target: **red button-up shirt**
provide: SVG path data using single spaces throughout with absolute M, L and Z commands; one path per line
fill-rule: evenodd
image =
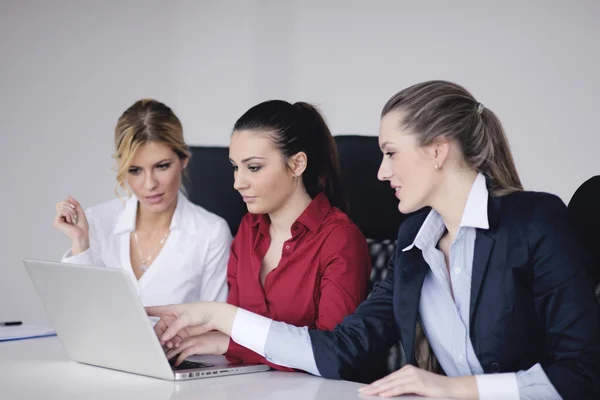
M 280 263 L 266 276 L 264 288 L 260 281 L 261 266 L 270 244 L 269 226 L 270 222 L 268 215 L 247 214 L 243 219 L 232 245 L 228 267 L 229 303 L 255 313 L 296 326 L 307 326 L 311 329 L 332 330 L 347 315 L 353 312 L 366 297 L 367 284 L 371 271 L 371 262 L 366 240 L 356 225 L 340 210 L 331 206 L 326 196 L 322 193 L 315 197 L 291 227 L 292 237 L 284 243 Z M 291 369 L 271 364 L 258 354 L 241 346 L 231 340 L 226 355 L 230 362 L 264 363 L 281 370 Z

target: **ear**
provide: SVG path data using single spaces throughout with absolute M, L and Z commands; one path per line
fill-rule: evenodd
M 448 157 L 450 150 L 450 141 L 446 136 L 442 136 L 433 140 L 429 147 L 429 151 L 432 158 L 433 163 L 441 169 L 444 165 Z
M 189 161 L 189 157 L 186 157 L 186 158 L 182 160 L 182 169 L 186 169 Z
M 294 176 L 298 177 L 302 175 L 302 173 L 306 170 L 307 164 L 307 158 L 306 153 L 300 152 L 290 157 L 288 162 L 288 166 Z

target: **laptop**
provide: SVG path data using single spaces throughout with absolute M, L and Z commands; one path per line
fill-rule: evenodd
M 74 265 L 48 261 L 24 259 L 25 267 L 52 322 L 59 338 L 70 359 L 76 362 L 168 380 L 182 380 L 267 371 L 269 366 L 261 364 L 229 364 L 225 357 L 206 356 L 210 362 L 202 362 L 203 357 L 193 356 L 194 361 L 187 360 L 176 368 L 168 359 L 153 329 L 153 323 L 147 315 L 129 275 L 122 269 Z

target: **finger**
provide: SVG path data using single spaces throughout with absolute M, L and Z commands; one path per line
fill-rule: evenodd
M 168 327 L 161 337 L 161 340 L 168 341 L 172 339 L 179 331 L 189 326 L 191 321 L 188 315 L 184 313 L 172 322 Z
M 59 214 L 66 223 L 71 224 L 72 219 L 72 215 L 67 211 L 63 209 L 59 211 Z
M 401 369 L 390 374 L 385 377 L 359 389 L 360 393 L 368 394 L 372 394 L 379 393 L 384 389 L 389 387 L 397 382 L 405 380 L 407 375 L 407 370 Z
M 166 353 L 167 359 L 169 359 L 170 360 L 181 352 L 183 350 L 177 349 L 171 349 Z M 176 365 L 178 365 L 177 362 Z
M 174 311 L 172 306 L 147 306 L 149 307 L 145 307 L 146 312 L 148 316 L 152 316 L 161 318 L 163 316 L 169 314 L 173 314 L 173 310 Z
M 177 360 L 176 365 L 178 365 L 184 361 L 189 357 L 196 354 L 202 354 L 202 350 L 201 352 L 202 347 L 200 346 L 191 346 L 182 351 Z
M 377 386 L 371 387 L 367 389 L 359 392 L 366 395 L 383 395 L 383 393 L 395 393 L 395 395 L 409 393 L 413 392 L 407 392 L 407 387 L 412 381 L 412 379 L 408 377 L 402 377 L 395 380 L 386 382 Z
M 76 222 L 77 218 L 77 214 L 76 213 L 73 209 L 68 206 L 64 205 L 62 208 L 61 212 L 68 215 L 71 223 Z
M 160 339 L 166 330 L 167 329 L 167 325 L 165 321 L 161 319 L 154 325 L 154 328 L 153 328 L 157 337 Z M 162 340 L 161 339 L 161 344 L 164 345 L 166 344 L 162 342 Z

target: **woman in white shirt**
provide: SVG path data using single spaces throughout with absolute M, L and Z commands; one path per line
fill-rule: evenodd
M 225 301 L 227 297 L 226 273 L 230 246 L 232 238 L 226 220 L 192 203 L 181 193 L 182 175 L 190 156 L 183 138 L 183 130 L 180 121 L 169 107 L 154 100 L 140 100 L 127 109 L 119 119 L 115 131 L 118 189 L 123 189 L 128 196 L 91 207 L 84 212 L 78 201 L 71 197 L 57 204 L 53 226 L 72 240 L 71 247 L 61 259 L 66 263 L 121 268 L 129 273 L 145 306 L 198 301 Z

